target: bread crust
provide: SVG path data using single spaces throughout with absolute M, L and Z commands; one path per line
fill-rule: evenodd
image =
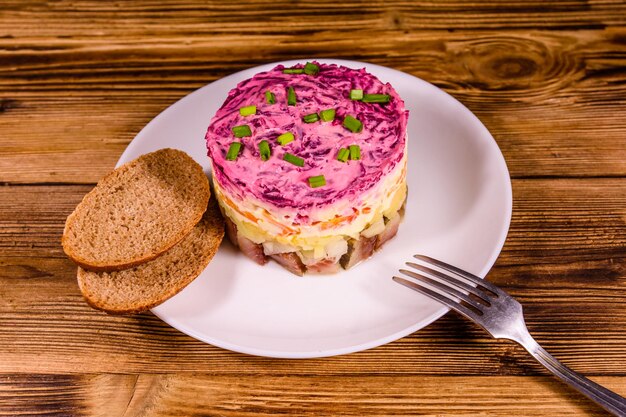
M 77 264 L 84 269 L 98 272 L 128 269 L 142 264 L 156 258 L 183 240 L 201 219 L 211 194 L 208 179 L 204 173 L 201 166 L 185 153 L 174 149 L 166 148 L 142 156 L 116 169 L 104 177 L 93 190 L 89 192 L 67 218 L 61 242 L 65 253 Z M 86 240 L 83 233 L 86 225 L 91 231 L 99 226 L 92 222 L 98 222 L 103 212 L 116 196 L 116 190 L 128 187 L 123 197 L 127 200 L 131 192 L 136 190 L 141 198 L 141 185 L 137 181 L 145 181 L 151 185 L 157 184 L 163 186 L 159 192 L 165 193 L 166 197 L 180 203 L 183 209 L 168 211 L 176 211 L 176 228 L 165 237 L 141 252 L 135 246 L 120 250 L 125 255 L 118 259 L 113 259 L 101 250 L 94 249 L 90 256 L 85 255 Z M 159 224 L 146 224 L 143 233 L 151 237 L 153 233 L 163 233 L 163 229 L 157 230 Z M 182 173 L 181 184 L 174 184 L 176 169 Z M 116 202 L 122 207 L 133 206 L 134 201 Z M 134 204 L 141 209 L 137 217 L 145 216 L 146 208 L 140 205 Z M 124 218 L 124 214 L 118 209 L 113 216 Z M 121 239 L 115 246 L 129 243 Z M 136 227 L 128 232 L 138 232 Z M 142 191 L 156 193 L 149 189 Z M 115 224 L 117 228 L 126 226 Z M 154 201 L 145 200 L 154 205 Z M 150 198 L 155 199 L 154 194 Z M 159 202 L 157 197 L 156 206 Z
M 224 235 L 224 221 L 215 199 L 211 199 L 202 219 L 182 241 L 155 259 L 135 267 L 117 271 L 101 272 L 89 271 L 79 267 L 77 273 L 78 285 L 87 303 L 94 308 L 115 315 L 137 314 L 157 306 L 178 293 L 193 281 L 207 266 L 219 248 Z

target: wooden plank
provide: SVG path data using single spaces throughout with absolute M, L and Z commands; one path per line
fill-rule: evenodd
M 163 109 L 196 88 L 235 71 L 266 62 L 301 57 L 303 49 L 310 55 L 364 60 L 396 68 L 430 81 L 456 97 L 478 115 L 493 134 L 502 150 L 513 178 L 556 176 L 626 176 L 626 114 L 625 29 L 617 29 L 577 31 L 417 32 L 385 29 L 335 31 L 319 31 L 304 34 L 264 33 L 243 37 L 230 34 L 196 34 L 185 37 L 156 33 L 149 38 L 128 34 L 114 38 L 64 38 L 45 36 L 25 38 L 0 38 L 0 182 L 23 183 L 55 182 L 94 183 L 112 168 L 126 146 L 143 126 Z M 378 41 L 363 47 L 363 40 L 373 38 Z
M 475 326 L 454 315 L 450 315 L 404 339 L 375 349 L 335 358 L 297 361 L 275 360 L 230 353 L 195 340 L 173 329 L 149 313 L 131 317 L 113 317 L 89 308 L 80 295 L 75 280 L 75 269 L 68 260 L 57 259 L 9 258 L 0 260 L 3 272 L 0 282 L 0 372 L 68 373 L 97 372 L 208 372 L 216 374 L 237 374 L 241 372 L 276 375 L 333 375 L 340 374 L 449 375 L 452 368 L 459 375 L 537 375 L 546 373 L 522 349 L 509 342 L 493 340 Z M 626 356 L 626 300 L 624 288 L 623 258 L 615 260 L 617 266 L 606 262 L 566 265 L 561 266 L 570 270 L 567 274 L 546 276 L 527 271 L 518 275 L 518 267 L 495 267 L 489 278 L 507 289 L 523 303 L 529 328 L 541 344 L 558 358 L 579 372 L 597 375 L 624 375 Z M 596 282 L 593 277 L 612 267 L 617 278 L 611 282 Z M 570 276 L 576 276 L 575 285 L 570 282 Z
M 63 254 L 59 243 L 65 217 L 91 187 L 87 186 L 0 186 L 0 346 L 0 372 L 120 372 L 209 372 L 219 374 L 253 373 L 278 375 L 301 374 L 449 374 L 451 368 L 462 375 L 513 375 L 540 374 L 544 372 L 522 350 L 507 342 L 495 342 L 469 323 L 454 316 L 447 317 L 405 339 L 370 351 L 336 358 L 304 361 L 277 361 L 229 353 L 196 341 L 169 327 L 150 314 L 127 318 L 108 316 L 90 309 L 82 299 L 75 282 L 75 267 Z M 509 291 L 524 304 L 529 328 L 548 350 L 578 371 L 591 374 L 624 375 L 626 358 L 626 227 L 626 181 L 619 179 L 598 179 L 515 180 L 513 184 L 515 199 L 514 214 L 510 234 L 504 250 L 489 279 Z
M 128 375 L 37 375 L 10 374 L 0 376 L 0 416 L 40 416 L 53 417 L 80 416 L 87 415 L 96 417 L 114 417 L 123 416 L 132 397 L 138 376 Z
M 394 28 L 409 31 L 431 29 L 453 30 L 468 29 L 600 28 L 626 25 L 626 6 L 619 0 L 590 1 L 576 0 L 554 1 L 510 1 L 502 0 L 487 2 L 448 1 L 444 2 L 418 1 L 358 2 L 300 1 L 296 4 L 286 0 L 272 2 L 268 1 L 203 3 L 188 1 L 178 2 L 174 0 L 159 2 L 143 1 L 102 4 L 96 0 L 76 2 L 68 1 L 49 2 L 12 0 L 4 2 L 2 16 L 5 21 L 0 36 L 33 36 L 37 34 L 53 36 L 108 37 L 131 34 L 148 37 L 156 32 L 190 36 L 218 32 L 248 35 L 269 32 L 295 33 L 353 29 L 366 27 L 371 29 Z
M 564 262 L 580 262 L 586 260 L 620 258 L 626 254 L 626 180 L 619 178 L 614 179 L 591 179 L 513 180 L 513 213 L 510 230 L 501 259 L 504 264 L 556 264 Z
M 548 377 L 461 377 L 449 376 L 361 377 L 349 376 L 327 377 L 309 377 L 287 376 L 282 377 L 250 376 L 182 375 L 178 374 L 162 375 L 103 375 L 84 374 L 80 375 L 0 375 L 0 416 L 27 416 L 38 415 L 55 416 L 78 415 L 135 417 L 140 416 L 256 416 L 287 415 L 310 416 L 404 416 L 413 415 L 445 417 L 486 415 L 499 416 L 525 415 L 552 417 L 557 415 L 578 416 L 606 416 L 607 412 L 555 379 Z M 626 377 L 596 377 L 596 381 L 622 394 L 626 394 Z

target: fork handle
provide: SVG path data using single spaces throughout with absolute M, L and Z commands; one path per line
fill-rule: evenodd
M 583 394 L 616 416 L 626 417 L 626 399 L 612 391 L 592 381 L 562 364 L 544 349 L 531 337 L 530 339 L 526 338 L 521 345 L 540 363 L 563 381 Z

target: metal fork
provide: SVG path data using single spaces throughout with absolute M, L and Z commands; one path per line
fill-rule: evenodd
M 496 339 L 508 339 L 516 342 L 526 349 L 535 359 L 563 381 L 579 391 L 613 414 L 622 417 L 626 416 L 626 399 L 612 391 L 592 381 L 563 365 L 541 347 L 529 333 L 524 320 L 521 304 L 500 288 L 470 273 L 443 262 L 424 255 L 414 255 L 415 258 L 428 265 L 437 267 L 437 269 L 411 262 L 405 264 L 421 273 L 401 268 L 401 273 L 424 282 L 425 286 L 394 275 L 393 280 L 407 287 L 434 299 L 466 317 L 481 327 Z

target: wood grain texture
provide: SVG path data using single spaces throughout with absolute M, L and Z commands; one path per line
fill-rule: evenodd
M 606 416 L 603 410 L 552 378 L 540 377 L 476 377 L 414 376 L 392 377 L 297 377 L 186 375 L 119 375 L 104 374 L 100 375 L 35 375 L 25 378 L 19 374 L 0 377 L 0 416 L 27 416 L 42 415 L 51 416 L 84 415 L 109 417 L 250 416 L 292 415 L 303 416 L 400 416 L 418 415 L 425 416 L 522 416 L 552 417 L 556 415 L 579 416 Z M 622 394 L 626 393 L 626 382 L 623 378 L 600 377 L 593 379 Z
M 331 31 L 343 32 L 347 30 L 366 28 L 371 29 L 394 28 L 406 30 L 444 29 L 501 29 L 506 28 L 527 29 L 538 28 L 561 29 L 601 28 L 626 25 L 626 5 L 620 0 L 510 1 L 502 0 L 482 2 L 446 1 L 397 1 L 375 2 L 351 1 L 342 2 L 303 0 L 296 2 L 285 0 L 271 2 L 266 0 L 241 3 L 225 1 L 206 3 L 191 1 L 122 1 L 104 4 L 96 0 L 75 2 L 67 0 L 54 2 L 12 0 L 4 2 L 2 16 L 5 22 L 0 35 L 21 36 L 45 35 L 71 37 L 107 37 L 131 35 L 147 36 L 157 34 L 173 34 L 179 36 L 194 36 L 221 32 L 246 35 L 271 32 L 292 34 Z M 42 27 L 41 21 L 48 23 Z
M 0 343 L 7 348 L 0 353 L 0 372 L 41 372 L 48 369 L 63 372 L 208 372 L 220 374 L 247 372 L 278 375 L 405 374 L 427 374 L 448 375 L 452 371 L 460 375 L 507 375 L 546 374 L 522 350 L 506 342 L 494 342 L 480 330 L 454 316 L 448 317 L 405 339 L 370 351 L 336 358 L 295 362 L 274 360 L 227 353 L 196 341 L 176 331 L 149 314 L 129 318 L 113 317 L 91 310 L 82 299 L 75 282 L 75 267 L 63 254 L 59 243 L 65 217 L 92 186 L 5 186 L 0 189 Z M 594 375 L 624 375 L 626 359 L 626 181 L 615 179 L 538 179 L 514 180 L 514 213 L 507 243 L 489 279 L 507 290 L 524 304 L 529 328 L 548 350 L 578 371 Z
M 0 182 L 25 183 L 55 182 L 94 183 L 113 166 L 129 142 L 144 125 L 170 104 L 203 85 L 233 72 L 263 63 L 305 56 L 322 56 L 362 60 L 389 66 L 415 75 L 433 83 L 456 97 L 478 115 L 497 140 L 514 178 L 556 176 L 626 176 L 626 82 L 626 29 L 566 31 L 420 32 L 373 28 L 341 32 L 319 31 L 300 36 L 295 33 L 258 33 L 243 37 L 228 33 L 196 34 L 188 39 L 162 33 L 148 37 L 128 34 L 114 38 L 73 38 L 44 36 L 0 38 L 0 130 L 3 134 L 0 150 Z M 66 20 L 68 27 L 76 23 L 70 14 Z
M 508 240 L 489 278 L 523 302 L 529 328 L 539 342 L 564 363 L 626 396 L 626 3 L 621 0 L 437 1 L 335 2 L 323 0 L 229 2 L 53 0 L 5 0 L 0 2 L 0 185 L 0 240 L 0 416 L 212 416 L 259 416 L 282 415 L 323 416 L 603 416 L 607 414 L 553 378 L 514 343 L 494 341 L 472 324 L 451 314 L 408 337 L 369 351 L 337 357 L 296 361 L 253 357 L 229 352 L 201 343 L 171 328 L 149 313 L 133 317 L 111 317 L 88 308 L 77 289 L 74 267 L 59 246 L 64 220 L 86 192 L 112 167 L 137 132 L 166 107 L 197 88 L 239 70 L 278 60 L 323 57 L 360 60 L 392 67 L 427 80 L 456 97 L 483 121 L 502 149 L 513 179 L 514 209 Z

